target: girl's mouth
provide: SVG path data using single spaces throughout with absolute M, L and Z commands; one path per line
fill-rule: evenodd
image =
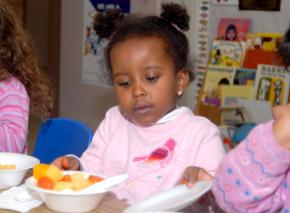
M 142 105 L 144 106 L 140 106 L 134 107 L 133 112 L 136 114 L 147 114 L 152 110 L 153 106 L 151 105 Z

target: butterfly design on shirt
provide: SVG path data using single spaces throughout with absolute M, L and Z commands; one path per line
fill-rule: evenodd
M 145 165 L 160 164 L 162 168 L 163 167 L 170 162 L 170 161 L 173 157 L 174 153 L 174 149 L 176 145 L 176 142 L 172 139 L 168 139 L 165 143 L 165 144 L 160 147 L 157 148 L 151 152 L 151 153 L 144 156 L 137 157 L 133 158 L 133 162 L 138 162 L 142 164 L 143 165 Z

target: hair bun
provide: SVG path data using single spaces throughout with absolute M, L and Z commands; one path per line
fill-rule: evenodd
M 289 27 L 284 36 L 282 43 L 279 44 L 278 48 L 278 52 L 281 57 L 283 62 L 285 66 L 290 66 L 290 27 Z
M 100 38 L 109 38 L 115 30 L 120 22 L 123 20 L 124 16 L 124 15 L 121 9 L 111 9 L 104 12 L 97 12 L 97 14 L 94 19 L 94 29 L 97 34 Z
M 160 16 L 167 21 L 176 26 L 181 30 L 187 31 L 189 28 L 189 20 L 190 18 L 185 8 L 178 4 L 174 3 L 169 3 L 167 4 L 162 4 L 162 10 L 163 10 Z

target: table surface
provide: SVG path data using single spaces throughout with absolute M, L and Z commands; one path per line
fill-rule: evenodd
M 106 193 L 102 200 L 96 209 L 92 211 L 89 212 L 92 213 L 119 213 L 124 212 L 122 211 L 128 207 L 128 205 L 125 201 L 118 200 L 112 193 Z M 44 203 L 38 207 L 32 209 L 27 213 L 50 213 L 54 212 L 46 207 Z M 0 212 L 3 213 L 11 213 L 15 211 L 0 209 Z M 29 171 L 23 181 L 28 177 L 30 177 L 32 173 L 32 171 Z M 4 191 L 2 190 L 0 190 L 0 191 Z

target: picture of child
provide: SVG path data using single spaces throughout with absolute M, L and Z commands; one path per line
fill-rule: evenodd
M 217 29 L 217 39 L 229 41 L 245 41 L 246 39 L 246 34 L 249 32 L 250 28 L 250 19 L 232 18 L 221 18 Z
M 234 24 L 230 24 L 226 29 L 224 37 L 224 40 L 231 41 L 237 41 L 238 39 L 238 33 L 237 28 Z

